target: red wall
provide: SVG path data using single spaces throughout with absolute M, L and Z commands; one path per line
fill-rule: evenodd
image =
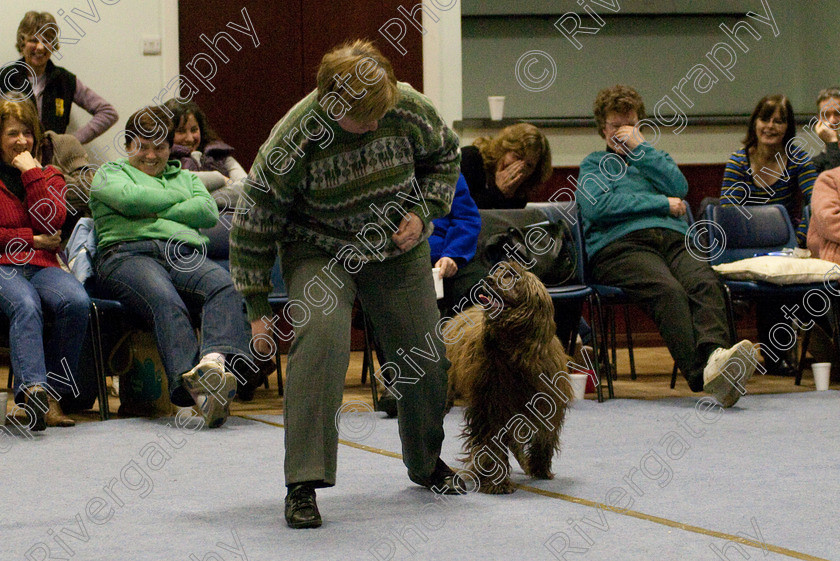
M 422 34 L 409 25 L 401 43 L 407 52 L 403 56 L 379 34 L 379 28 L 392 18 L 401 15 L 396 11 L 402 0 L 244 0 L 233 3 L 222 0 L 179 0 L 180 72 L 191 79 L 185 67 L 199 53 L 211 55 L 218 64 L 217 74 L 211 81 L 216 91 L 202 86 L 194 99 L 207 115 L 209 123 L 224 140 L 236 149 L 236 158 L 248 171 L 258 149 L 267 137 L 274 124 L 300 99 L 315 87 L 315 76 L 320 59 L 330 48 L 351 39 L 364 38 L 372 40 L 392 62 L 397 78 L 422 90 Z M 243 47 L 238 51 L 223 40 L 218 45 L 230 60 L 223 64 L 199 38 L 203 34 L 212 40 L 220 30 L 228 33 Z M 246 9 L 260 44 L 256 48 L 250 38 L 227 27 L 228 22 L 245 27 L 242 8 Z

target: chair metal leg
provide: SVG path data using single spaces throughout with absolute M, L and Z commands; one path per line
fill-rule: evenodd
M 591 297 L 590 304 L 592 307 L 591 300 L 595 301 L 596 311 L 594 321 L 592 322 L 593 332 L 593 348 L 595 351 L 595 363 L 596 375 L 598 379 L 597 391 L 599 403 L 604 401 L 602 384 L 604 379 L 607 381 L 608 391 L 608 398 L 614 398 L 614 392 L 612 376 L 609 360 L 607 344 L 606 321 L 600 299 L 599 295 L 595 294 Z M 601 365 L 605 366 L 606 372 L 601 372 Z M 599 328 L 601 333 L 601 339 L 599 343 Z
M 802 341 L 802 347 L 801 351 L 796 368 L 797 373 L 795 381 L 795 385 L 799 386 L 801 383 L 805 359 L 810 339 L 811 334 L 811 330 L 805 330 L 804 335 Z M 817 327 L 815 325 L 812 329 Z
M 730 343 L 733 345 L 737 343 L 737 334 L 733 303 L 730 289 L 725 283 L 721 283 L 723 290 L 730 335 Z
M 632 336 L 632 332 L 629 315 L 629 303 L 625 303 L 624 308 L 624 317 L 626 329 L 627 344 L 629 357 L 631 376 L 631 380 L 636 380 L 637 377 L 636 372 L 634 356 L 634 350 Z
M 102 346 L 101 318 L 99 309 L 95 302 L 91 301 L 90 326 L 93 351 L 94 365 L 96 372 L 98 392 L 98 397 L 100 413 L 100 419 L 104 421 L 109 420 L 110 416 L 107 389 L 104 353 Z
M 364 335 L 363 358 L 361 377 L 361 383 L 362 387 L 367 381 L 368 369 L 372 360 L 372 354 L 370 345 L 368 329 L 368 321 L 366 316 L 363 316 Z
M 612 379 L 617 381 L 617 343 L 616 328 L 615 307 L 610 305 L 608 309 L 609 311 L 610 329 L 609 333 L 611 352 L 611 365 Z
M 675 363 L 673 368 L 670 386 L 671 389 L 675 389 L 676 382 L 677 378 L 678 368 L 676 363 Z
M 603 324 L 602 311 L 597 293 L 589 297 L 589 302 L 592 320 L 592 341 L 594 356 L 594 362 L 593 366 L 596 374 L 596 389 L 597 399 L 599 403 L 603 403 L 604 399 L 603 394 L 602 381 L 605 379 L 601 371 L 599 354 L 601 353 L 601 345 L 599 344 L 598 333 Z
M 378 394 L 376 384 L 374 363 L 373 360 L 373 345 L 372 336 L 373 330 L 369 320 L 365 315 L 364 326 L 364 339 L 363 362 L 363 367 L 361 381 L 363 386 L 369 374 L 373 405 L 374 411 L 378 410 Z
M 9 372 L 8 377 L 7 386 L 10 391 L 13 389 L 13 383 L 14 379 L 13 372 L 13 368 L 11 364 L 11 360 L 10 359 Z

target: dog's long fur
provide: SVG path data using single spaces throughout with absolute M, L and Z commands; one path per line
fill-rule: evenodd
M 553 304 L 545 287 L 537 277 L 516 263 L 506 262 L 485 279 L 487 289 L 481 305 L 467 309 L 448 323 L 453 343 L 447 345 L 447 356 L 451 363 L 449 373 L 449 404 L 456 396 L 465 399 L 465 461 L 480 485 L 479 490 L 490 494 L 511 493 L 516 490 L 509 478 L 510 467 L 508 450 L 512 451 L 526 474 L 539 479 L 552 479 L 551 462 L 555 451 L 559 450 L 559 437 L 567 405 L 571 402 L 572 392 L 567 376 L 558 374 L 566 370 L 568 357 L 556 335 Z M 554 382 L 551 386 L 540 378 L 541 373 Z

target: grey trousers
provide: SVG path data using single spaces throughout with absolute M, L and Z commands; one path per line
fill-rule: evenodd
M 403 357 L 399 362 L 387 362 L 389 374 L 399 374 L 400 380 L 394 387 L 398 393 L 398 418 L 404 463 L 409 471 L 421 477 L 427 477 L 433 472 L 444 438 L 443 423 L 449 363 L 445 356 L 445 347 L 436 334 L 435 327 L 439 319 L 432 277 L 428 242 L 423 242 L 403 255 L 383 261 L 371 260 L 352 274 L 329 254 L 309 244 L 294 242 L 282 246 L 282 270 L 290 300 L 305 303 L 293 310 L 295 337 L 289 353 L 285 394 L 285 476 L 287 485 L 305 481 L 319 481 L 318 486 L 333 486 L 336 480 L 338 433 L 336 415 L 342 404 L 344 382 L 349 362 L 351 316 L 354 299 L 358 296 L 375 329 L 386 357 Z M 308 320 L 303 307 L 310 310 Z

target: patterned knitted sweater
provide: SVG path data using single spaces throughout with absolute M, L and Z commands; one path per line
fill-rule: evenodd
M 428 99 L 405 83 L 398 83 L 400 98 L 396 106 L 379 120 L 377 130 L 360 134 L 347 133 L 320 107 L 315 90 L 298 103 L 277 123 L 256 157 L 239 204 L 241 210 L 234 218 L 230 245 L 231 274 L 236 288 L 245 296 L 249 320 L 272 315 L 267 296 L 272 290 L 270 275 L 280 243 L 302 241 L 323 249 L 350 270 L 349 260 L 365 262 L 375 259 L 379 261 L 399 255 L 401 251 L 390 239 L 406 212 L 413 212 L 425 223 L 424 239 L 429 236 L 433 228 L 431 220 L 448 214 L 459 173 L 460 157 L 457 137 L 446 125 Z

